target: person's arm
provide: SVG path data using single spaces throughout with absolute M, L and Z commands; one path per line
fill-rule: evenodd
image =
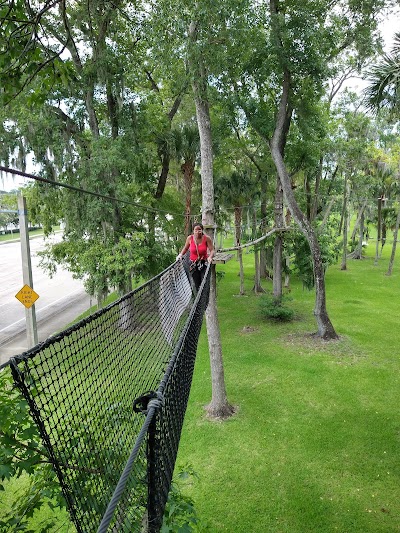
M 176 258 L 177 261 L 183 258 L 183 257 L 186 253 L 190 246 L 190 235 L 187 239 L 185 244 L 181 251 Z
M 209 254 L 207 258 L 208 262 L 211 263 L 215 254 L 215 251 L 211 238 L 207 236 L 207 245 L 209 250 Z

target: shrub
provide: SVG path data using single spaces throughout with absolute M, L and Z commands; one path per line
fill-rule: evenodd
M 30 520 L 35 512 L 46 506 L 60 509 L 65 507 L 65 502 L 62 496 L 58 481 L 51 465 L 50 459 L 41 442 L 37 427 L 30 415 L 27 403 L 14 386 L 9 369 L 5 369 L 0 372 L 0 492 L 5 491 L 5 484 L 6 480 L 21 478 L 28 473 L 28 481 L 21 484 L 17 499 L 12 502 L 10 509 L 2 508 L 0 519 L 0 532 L 11 531 L 33 531 L 30 527 Z M 44 518 L 36 530 L 37 533 L 43 533 L 56 525 L 56 515 Z
M 161 533 L 190 533 L 207 531 L 207 526 L 200 521 L 198 517 L 194 506 L 194 502 L 192 498 L 182 492 L 182 484 L 193 478 L 198 477 L 190 465 L 186 465 L 182 470 L 178 472 L 175 478 L 172 482 L 162 524 Z
M 272 319 L 278 321 L 291 321 L 294 316 L 294 312 L 292 308 L 287 307 L 286 302 L 289 300 L 283 296 L 280 298 L 274 298 L 273 295 L 265 294 L 260 297 L 259 302 L 259 306 L 261 317 L 264 319 Z

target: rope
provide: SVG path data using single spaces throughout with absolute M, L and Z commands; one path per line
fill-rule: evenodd
M 222 248 L 217 250 L 217 252 L 224 252 L 237 250 L 248 247 L 252 246 L 261 242 L 276 232 L 291 231 L 289 230 L 297 229 L 294 227 L 286 227 L 282 228 L 273 228 L 264 235 L 261 237 L 257 239 L 241 245 L 228 248 Z
M 108 527 L 113 517 L 116 508 L 121 498 L 130 475 L 136 458 L 144 439 L 147 434 L 149 426 L 152 421 L 157 409 L 160 407 L 160 399 L 154 399 L 149 401 L 149 407 L 147 416 L 137 439 L 134 447 L 124 469 L 111 499 L 101 522 L 97 531 L 97 533 L 107 533 Z
M 106 533 L 113 517 L 116 508 L 123 494 L 137 455 L 150 426 L 156 411 L 162 407 L 164 400 L 163 393 L 173 370 L 175 366 L 177 357 L 180 352 L 188 331 L 188 327 L 186 327 L 181 336 L 171 359 L 159 387 L 156 398 L 151 398 L 148 403 L 147 408 L 147 416 L 141 431 L 138 436 L 137 440 L 118 483 L 98 529 L 96 533 Z M 192 306 L 188 319 L 188 324 L 190 323 L 197 307 L 207 280 L 211 264 L 209 263 L 207 266 L 206 272 Z

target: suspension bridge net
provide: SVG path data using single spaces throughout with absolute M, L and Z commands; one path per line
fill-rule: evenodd
M 209 274 L 205 278 L 198 295 L 194 295 L 183 265 L 179 261 L 144 285 L 110 305 L 25 353 L 9 360 L 14 380 L 28 402 L 56 472 L 72 518 L 78 532 L 88 533 L 97 531 L 132 450 L 136 446 L 137 452 L 123 492 L 120 496 L 106 530 L 118 532 L 159 531 L 172 477 L 185 412 L 190 390 L 198 339 L 209 292 Z M 153 396 L 161 399 L 143 439 L 138 439 L 148 414 L 147 403 Z

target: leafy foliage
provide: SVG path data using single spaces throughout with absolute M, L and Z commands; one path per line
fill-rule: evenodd
M 28 533 L 45 533 L 54 523 L 54 517 L 46 519 L 41 525 L 39 531 L 32 532 L 29 528 L 29 522 L 35 512 L 46 505 L 52 507 L 65 507 L 65 502 L 61 494 L 60 488 L 46 451 L 41 442 L 37 427 L 30 415 L 27 403 L 21 396 L 18 390 L 14 388 L 10 371 L 6 369 L 0 372 L 0 417 L 1 421 L 0 434 L 0 491 L 5 491 L 5 482 L 11 478 L 21 478 L 25 475 L 29 474 L 29 482 L 23 485 L 22 491 L 12 504 L 10 509 L 0 518 L 0 532 L 21 531 Z
M 1 194 L 0 199 L 0 228 L 3 227 L 6 229 L 11 224 L 18 224 L 17 201 L 16 194 L 11 193 L 9 194 Z M 16 211 L 14 212 L 1 212 L 4 211 Z
M 293 234 L 292 243 L 288 246 L 293 255 L 293 271 L 299 278 L 306 289 L 311 290 L 314 286 L 314 276 L 312 258 L 310 251 L 309 245 L 303 234 L 297 232 Z M 318 233 L 318 239 L 320 247 L 323 266 L 325 271 L 330 264 L 334 264 L 337 260 L 340 248 L 340 244 L 336 238 L 333 225 L 326 225 Z
M 277 298 L 270 294 L 264 294 L 260 296 L 259 303 L 259 311 L 262 318 L 267 319 L 272 319 L 278 321 L 286 322 L 291 321 L 294 317 L 294 310 L 290 308 L 286 305 L 288 298 L 284 296 Z
M 190 465 L 183 466 L 173 480 L 170 491 L 164 515 L 163 525 L 162 523 L 161 533 L 181 533 L 202 532 L 207 530 L 206 526 L 198 518 L 194 505 L 193 499 L 189 496 L 184 494 L 183 489 L 185 484 L 191 479 L 198 477 L 196 473 Z
M 367 105 L 375 112 L 386 108 L 398 119 L 400 108 L 400 70 L 399 66 L 400 48 L 400 33 L 396 33 L 394 39 L 393 47 L 391 53 L 384 54 L 378 63 L 371 67 L 368 73 L 369 81 L 369 86 L 364 90 L 364 94 Z

